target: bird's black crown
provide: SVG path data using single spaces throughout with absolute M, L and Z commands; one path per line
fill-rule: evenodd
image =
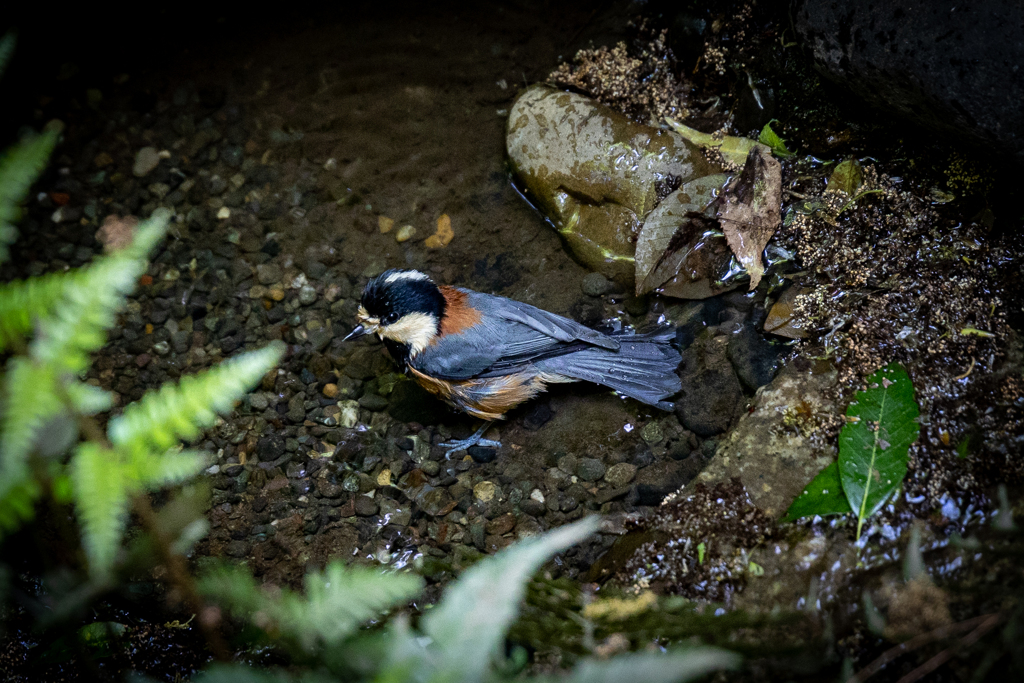
M 369 315 L 379 319 L 383 325 L 390 325 L 410 313 L 425 313 L 433 316 L 439 321 L 444 316 L 445 300 L 435 283 L 422 273 L 412 270 L 389 269 L 368 282 L 362 295 L 361 303 Z

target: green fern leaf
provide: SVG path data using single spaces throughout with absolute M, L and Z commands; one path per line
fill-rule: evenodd
M 203 469 L 209 459 L 209 454 L 198 450 L 190 450 L 178 451 L 170 450 L 164 453 L 135 459 L 133 470 L 134 477 L 149 488 L 157 488 L 161 486 L 179 483 L 193 476 Z
M 0 262 L 6 261 L 9 256 L 8 246 L 17 238 L 17 231 L 14 224 L 20 216 L 20 204 L 25 198 L 31 186 L 45 167 L 58 137 L 58 130 L 51 128 L 41 134 L 28 137 L 8 149 L 0 159 Z M 5 37 L 5 43 L 0 46 L 0 54 L 7 45 Z
M 124 296 L 131 292 L 144 267 L 142 261 L 163 234 L 167 213 L 155 211 L 153 217 L 139 227 L 130 246 L 114 254 L 101 258 L 91 265 L 72 272 L 50 274 L 0 285 L 0 351 L 5 350 L 14 340 L 27 336 L 35 322 L 52 315 L 61 302 L 70 299 L 70 311 L 65 312 L 59 324 L 76 324 L 75 313 L 84 314 L 96 308 L 98 299 L 101 306 L 98 324 L 101 331 L 110 327 Z M 89 344 L 102 343 L 102 333 L 95 333 L 89 337 Z M 66 333 L 73 334 L 77 328 L 67 328 Z
M 110 410 L 113 405 L 113 397 L 112 393 L 95 386 L 81 382 L 74 381 L 67 383 L 64 387 L 72 406 L 77 413 L 84 415 L 93 415 Z
M 318 642 L 329 647 L 338 644 L 357 630 L 359 626 L 383 611 L 411 599 L 422 589 L 422 579 L 412 574 L 402 573 L 386 574 L 377 569 L 345 565 L 339 561 L 333 561 L 321 572 L 311 572 L 305 576 L 305 598 L 293 594 L 282 596 L 281 629 L 295 638 L 304 649 L 311 650 Z
M 422 623 L 424 632 L 439 650 L 441 664 L 449 681 L 477 681 L 483 679 L 505 638 L 506 631 L 517 613 L 529 579 L 552 555 L 582 540 L 597 530 L 597 517 L 589 517 L 514 545 L 472 566 L 446 591 L 440 604 L 424 616 Z
M 14 340 L 24 338 L 31 332 L 34 321 L 50 314 L 57 302 L 62 299 L 67 288 L 74 286 L 81 271 L 49 274 L 20 281 L 15 281 L 0 285 L 0 351 L 6 350 Z
M 0 536 L 17 529 L 25 522 L 32 519 L 34 512 L 34 504 L 41 492 L 38 484 L 33 478 L 26 476 L 27 477 L 20 480 L 7 479 L 6 477 L 0 485 Z
M 240 567 L 220 566 L 207 573 L 199 582 L 198 587 L 201 592 L 239 616 L 249 619 L 269 633 L 285 637 L 310 652 L 318 645 L 335 646 L 354 633 L 364 623 L 382 612 L 415 596 L 422 589 L 422 579 L 412 574 L 387 574 L 375 569 L 345 565 L 339 561 L 333 561 L 321 572 L 310 572 L 305 578 L 305 597 L 286 589 L 271 595 L 259 588 L 249 573 Z
M 127 520 L 129 499 L 129 480 L 124 466 L 117 453 L 92 442 L 85 442 L 79 445 L 71 465 L 71 475 L 74 488 L 74 497 L 79 521 L 82 527 L 83 543 L 92 573 L 102 576 L 107 574 L 113 566 Z
M 24 357 L 15 357 L 9 361 L 3 384 L 5 403 L 0 426 L 0 498 L 7 482 L 18 482 L 28 477 L 28 458 L 39 430 L 47 420 L 63 408 L 57 391 L 55 374 L 51 368 L 37 364 Z
M 738 654 L 714 647 L 691 647 L 666 653 L 650 652 L 622 654 L 603 661 L 588 659 L 580 663 L 568 678 L 562 680 L 566 683 L 616 683 L 620 681 L 635 680 L 651 683 L 680 683 L 702 677 L 717 670 L 737 668 L 743 659 Z
M 112 443 L 133 453 L 162 452 L 176 445 L 181 440 L 195 439 L 202 429 L 213 425 L 218 413 L 225 413 L 265 374 L 276 365 L 283 351 L 283 344 L 272 344 L 260 350 L 238 355 L 204 372 L 182 378 L 178 385 L 166 384 L 127 407 L 121 415 L 111 420 L 108 429 L 109 438 Z

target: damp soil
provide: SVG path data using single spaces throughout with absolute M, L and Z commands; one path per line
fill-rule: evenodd
M 605 532 L 563 555 L 547 571 L 545 582 L 568 581 L 571 602 L 603 580 L 622 548 L 607 552 L 628 529 L 642 529 L 630 546 L 678 553 L 693 565 L 701 538 L 728 538 L 727 553 L 700 565 L 695 600 L 726 601 L 746 582 L 747 547 L 804 547 L 806 560 L 792 586 L 777 578 L 788 615 L 814 597 L 812 574 L 832 559 L 843 572 L 851 558 L 820 541 L 828 523 L 781 535 L 736 482 L 699 485 L 695 495 L 658 506 L 701 472 L 735 423 L 794 352 L 792 343 L 759 332 L 772 297 L 734 292 L 699 303 L 636 297 L 573 262 L 557 235 L 511 183 L 504 150 L 506 116 L 519 87 L 541 80 L 578 50 L 630 39 L 634 7 L 520 3 L 512 5 L 362 7 L 337 14 L 233 22 L 211 18 L 186 46 L 133 65 L 128 59 L 42 61 L 50 71 L 18 83 L 33 101 L 32 126 L 56 116 L 67 125 L 51 168 L 38 185 L 4 279 L 80 266 L 103 250 L 95 234 L 107 214 L 146 216 L 158 206 L 172 206 L 176 220 L 107 348 L 99 353 L 89 379 L 118 393 L 122 406 L 165 382 L 272 339 L 288 342 L 286 360 L 200 446 L 210 452 L 210 535 L 197 546 L 192 560 L 221 556 L 247 563 L 262 581 L 297 587 L 305 571 L 337 557 L 422 571 L 430 581 L 424 602 L 434 601 L 447 581 L 484 554 L 590 513 L 606 515 Z M 477 424 L 437 404 L 396 372 L 380 345 L 368 340 L 344 345 L 365 280 L 390 267 L 418 268 L 443 282 L 506 296 L 597 326 L 643 326 L 664 318 L 679 325 L 687 373 L 710 383 L 678 413 L 665 413 L 584 385 L 561 387 L 510 414 L 493 432 L 503 446 L 446 458 L 440 441 L 469 434 Z M 147 643 L 181 666 L 151 672 L 169 678 L 194 666 L 194 650 L 178 657 L 169 642 L 193 631 L 163 626 Z M 2 661 L 12 680 L 23 680 L 30 660 L 17 623 Z M 884 643 L 856 623 L 846 652 L 869 659 Z M 867 578 L 852 587 L 841 581 L 837 611 L 855 611 Z M 686 528 L 693 547 L 647 531 L 660 521 Z M 887 518 L 876 534 L 898 538 L 917 512 Z M 767 644 L 780 620 L 736 621 Z M 140 149 L 168 152 L 144 174 L 135 173 Z M 445 247 L 427 246 L 445 215 L 455 236 Z M 965 511 L 957 532 L 992 516 L 993 506 Z M 715 628 L 700 620 L 669 633 L 681 638 Z M 626 553 L 616 569 L 659 571 Z M 899 556 L 894 543 L 880 551 L 876 567 L 892 566 Z M 953 606 L 957 617 L 973 616 L 968 600 Z M 109 620 L 127 622 L 140 617 L 114 612 Z M 646 623 L 635 633 L 665 637 Z M 783 578 L 790 569 L 759 562 Z M 963 585 L 986 581 L 979 568 Z M 807 628 L 811 643 L 826 627 Z M 715 517 L 722 500 L 732 512 Z M 743 609 L 767 608 L 752 599 Z

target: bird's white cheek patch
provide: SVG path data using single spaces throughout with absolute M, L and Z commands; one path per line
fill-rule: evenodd
M 378 333 L 381 337 L 390 339 L 409 346 L 411 355 L 414 356 L 427 347 L 436 335 L 437 325 L 437 319 L 431 314 L 417 312 L 405 315 L 398 321 L 390 325 L 378 327 Z

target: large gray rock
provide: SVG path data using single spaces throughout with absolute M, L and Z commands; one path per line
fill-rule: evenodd
M 797 0 L 793 16 L 797 33 L 812 51 L 817 64 L 832 78 L 846 85 L 864 100 L 953 139 L 983 144 L 1001 155 L 1013 155 L 1024 161 L 1024 16 L 1024 5 L 1018 0 L 981 0 L 976 2 L 944 3 L 931 0 L 908 0 L 898 3 L 839 0 Z

